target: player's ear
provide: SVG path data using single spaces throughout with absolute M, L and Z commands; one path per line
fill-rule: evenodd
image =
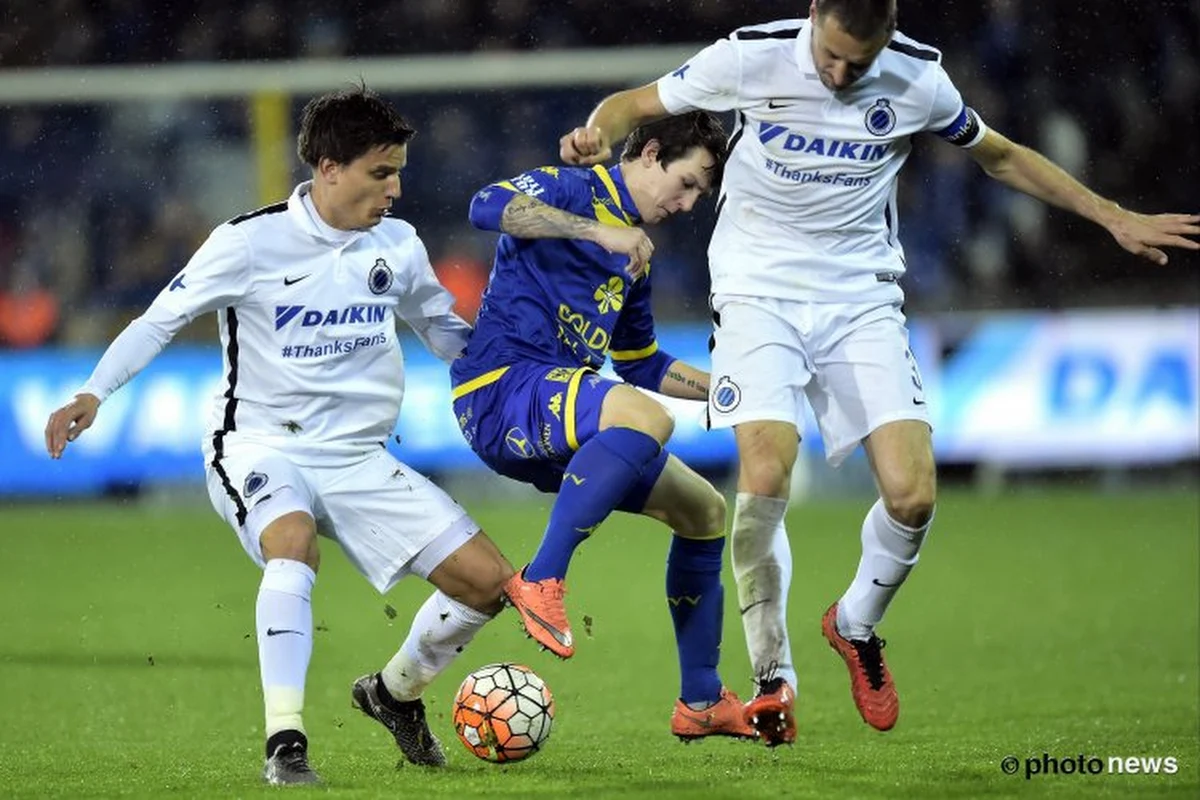
M 319 161 L 316 170 L 319 176 L 327 183 L 336 183 L 340 170 L 340 164 L 327 157 L 322 157 Z
M 661 143 L 656 139 L 651 139 L 644 145 L 641 155 L 641 160 L 644 167 L 653 167 L 658 160 L 661 149 Z

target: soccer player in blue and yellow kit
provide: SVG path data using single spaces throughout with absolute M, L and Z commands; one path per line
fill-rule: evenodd
M 470 218 L 475 227 L 501 232 L 493 268 L 469 345 L 452 366 L 454 408 L 461 430 L 474 451 L 495 471 L 557 495 L 542 543 L 531 562 L 505 586 L 530 635 L 563 659 L 575 652 L 564 603 L 564 581 L 573 550 L 614 510 L 644 514 L 667 523 L 674 532 L 668 558 L 666 584 L 681 666 L 681 692 L 672 717 L 672 732 L 684 739 L 713 735 L 753 737 L 756 731 L 744 722 L 742 702 L 723 686 L 717 670 L 723 605 L 720 577 L 725 529 L 725 500 L 711 485 L 663 448 L 674 428 L 670 412 L 635 386 L 672 396 L 705 400 L 709 374 L 675 359 L 658 347 L 651 310 L 649 259 L 654 247 L 639 225 L 657 223 L 675 213 L 688 211 L 717 184 L 725 155 L 725 136 L 718 119 L 704 111 L 653 122 L 629 135 L 619 164 L 610 168 L 540 168 L 484 188 L 472 199 Z M 611 355 L 621 383 L 596 374 Z

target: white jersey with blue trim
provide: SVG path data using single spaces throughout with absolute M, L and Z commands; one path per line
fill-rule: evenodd
M 845 90 L 833 92 L 821 84 L 813 58 L 811 21 L 794 18 L 738 29 L 656 82 L 660 101 L 671 114 L 697 109 L 737 114 L 718 204 L 719 215 L 709 252 L 714 293 L 822 302 L 888 301 L 903 298 L 897 281 L 905 271 L 904 254 L 897 235 L 896 178 L 910 151 L 910 136 L 928 130 L 959 146 L 972 147 L 987 130 L 974 111 L 968 108 L 941 65 L 941 53 L 896 32 L 865 74 Z
M 215 392 L 205 455 L 238 441 L 252 441 L 296 454 L 348 456 L 378 448 L 394 430 L 404 390 L 404 365 L 396 334 L 396 318 L 405 319 L 434 354 L 449 362 L 461 352 L 470 328 L 451 312 L 455 298 L 437 281 L 424 246 L 410 223 L 388 216 L 371 228 L 350 231 L 331 228 L 318 215 L 309 196 L 311 182 L 297 186 L 290 199 L 220 224 L 145 312 L 112 343 L 82 390 L 102 399 L 135 375 L 184 325 L 203 313 L 217 312 L 224 360 L 222 378 Z

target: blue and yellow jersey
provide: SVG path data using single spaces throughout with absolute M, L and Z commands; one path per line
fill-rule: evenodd
M 635 282 L 624 272 L 628 256 L 610 253 L 596 243 L 571 239 L 524 239 L 501 234 L 488 284 L 466 352 L 452 364 L 451 375 L 456 387 L 521 361 L 555 366 L 599 369 L 611 355 L 616 371 L 630 383 L 657 390 L 671 359 L 658 350 L 652 315 L 649 272 Z M 618 166 L 589 168 L 543 167 L 485 187 L 472 199 L 471 220 L 476 227 L 498 230 L 499 211 L 519 192 L 559 209 L 609 225 L 632 226 L 641 222 Z

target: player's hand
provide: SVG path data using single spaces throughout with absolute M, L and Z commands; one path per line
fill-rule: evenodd
M 97 397 L 89 393 L 83 393 L 75 396 L 73 400 L 51 414 L 45 430 L 45 440 L 47 451 L 52 458 L 60 458 L 68 442 L 74 441 L 81 433 L 92 425 L 96 417 L 100 402 Z
M 1184 237 L 1200 235 L 1200 215 L 1174 214 L 1147 215 L 1121 209 L 1105 226 L 1121 246 L 1128 251 L 1164 266 L 1169 260 L 1162 247 L 1176 247 L 1193 250 L 1200 250 L 1200 243 Z
M 607 162 L 612 156 L 611 147 L 606 136 L 599 127 L 578 127 L 560 138 L 560 156 L 563 162 L 574 165 L 587 166 Z
M 640 227 L 622 227 L 602 225 L 598 230 L 596 241 L 610 253 L 620 253 L 630 257 L 624 269 L 631 279 L 637 280 L 646 274 L 654 248 L 653 242 Z

